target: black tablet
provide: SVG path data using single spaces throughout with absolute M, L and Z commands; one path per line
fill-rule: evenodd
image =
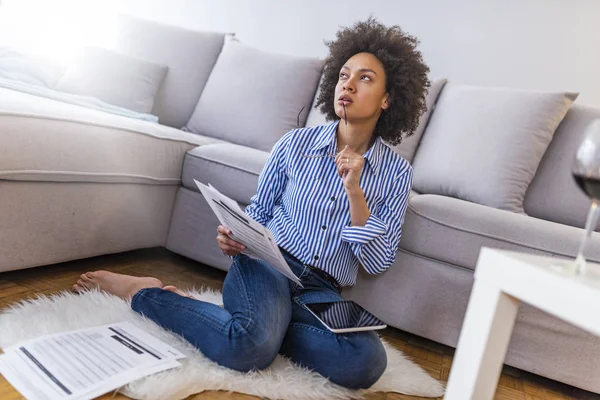
M 384 329 L 387 325 L 382 321 L 353 301 L 340 301 L 338 302 L 332 302 L 304 304 L 304 307 L 310 312 L 327 328 L 331 331 L 337 333 L 351 332 Z

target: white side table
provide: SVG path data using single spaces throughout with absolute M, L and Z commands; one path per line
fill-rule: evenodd
M 489 400 L 493 399 L 517 313 L 519 302 L 522 301 L 594 334 L 600 335 L 600 264 L 587 263 L 590 276 L 578 277 L 566 275 L 552 267 L 564 265 L 572 261 L 528 254 L 482 248 L 474 275 L 475 279 L 448 382 L 445 400 Z

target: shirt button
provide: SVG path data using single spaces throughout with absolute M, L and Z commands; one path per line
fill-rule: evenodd
M 335 197 L 333 195 L 330 199 L 331 201 L 335 201 Z
M 315 259 L 313 260 L 318 260 L 319 258 L 318 254 L 317 256 L 316 254 L 313 258 Z
M 324 230 L 326 230 L 327 227 L 325 226 L 327 225 L 323 225 L 322 228 Z

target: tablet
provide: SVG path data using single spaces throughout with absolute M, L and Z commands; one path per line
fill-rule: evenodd
M 328 329 L 333 332 L 338 333 L 352 332 L 383 329 L 387 327 L 385 323 L 353 301 L 340 301 L 338 302 L 331 302 L 304 304 L 304 307 L 310 312 Z

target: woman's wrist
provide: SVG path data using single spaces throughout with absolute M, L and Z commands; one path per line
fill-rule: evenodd
M 350 208 L 351 226 L 364 226 L 370 216 L 370 212 L 368 208 L 364 194 L 360 186 L 352 189 L 345 189 L 349 200 Z
M 364 194 L 361 187 L 357 185 L 355 187 L 347 188 L 345 188 L 346 193 L 348 197 L 357 198 L 364 197 Z

